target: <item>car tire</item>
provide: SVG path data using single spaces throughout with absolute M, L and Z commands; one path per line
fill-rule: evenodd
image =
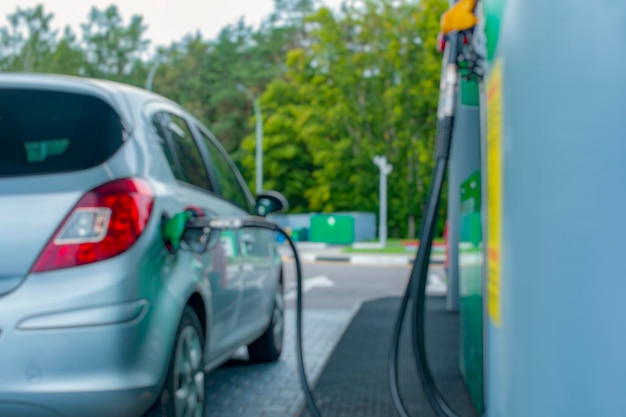
M 285 305 L 282 282 L 279 281 L 275 295 L 271 321 L 267 329 L 258 339 L 248 346 L 249 359 L 253 363 L 264 363 L 277 361 L 280 357 L 283 345 L 284 329 L 284 307 Z
M 185 306 L 178 330 L 164 386 L 157 401 L 146 415 L 146 417 L 181 417 L 187 415 L 191 415 L 195 417 L 203 417 L 205 410 L 206 389 L 204 367 L 204 332 L 197 314 L 190 306 Z M 190 407 L 195 410 L 190 414 L 186 413 Z

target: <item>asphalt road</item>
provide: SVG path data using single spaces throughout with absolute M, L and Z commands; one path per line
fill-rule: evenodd
M 404 266 L 358 266 L 341 263 L 304 263 L 303 267 L 304 283 L 304 307 L 315 309 L 354 308 L 365 301 L 378 298 L 393 296 L 399 296 L 404 293 L 410 272 L 410 267 Z M 445 273 L 442 265 L 431 265 L 429 276 L 428 294 L 435 294 L 445 291 Z M 288 307 L 294 308 L 295 303 L 295 268 L 293 262 L 286 262 L 285 267 L 286 276 L 285 291 Z

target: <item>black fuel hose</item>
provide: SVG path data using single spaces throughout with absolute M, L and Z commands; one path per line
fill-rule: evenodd
M 297 283 L 296 290 L 297 294 L 296 301 L 296 354 L 298 362 L 298 372 L 307 407 L 313 417 L 321 417 L 321 414 L 317 406 L 306 372 L 304 361 L 302 326 L 302 319 L 303 299 L 302 288 L 303 280 L 300 260 L 297 248 L 295 243 L 285 230 L 275 224 L 266 221 L 260 220 L 244 220 L 245 227 L 258 228 L 272 230 L 278 232 L 285 237 L 293 253 L 296 272 L 296 279 Z
M 217 218 L 213 219 L 206 217 L 200 217 L 198 218 L 192 218 L 187 224 L 186 229 L 205 229 L 206 233 L 210 234 L 212 230 L 230 230 L 244 228 L 254 228 L 268 230 L 280 233 L 287 241 L 293 253 L 296 272 L 296 291 L 297 295 L 296 302 L 296 353 L 298 364 L 298 372 L 307 407 L 313 417 L 322 417 L 316 403 L 306 372 L 303 350 L 302 319 L 303 300 L 302 289 L 303 278 L 300 259 L 295 243 L 285 230 L 279 226 L 262 218 Z M 207 251 L 211 240 L 207 237 L 205 246 L 201 251 Z
M 420 233 L 420 242 L 407 287 L 401 303 L 394 327 L 388 361 L 388 376 L 392 400 L 399 417 L 410 417 L 399 390 L 398 379 L 398 357 L 401 333 L 409 302 L 412 300 L 411 317 L 411 336 L 417 371 L 425 395 L 438 417 L 457 417 L 456 413 L 449 407 L 435 385 L 426 355 L 424 328 L 425 294 L 431 250 L 438 210 L 450 153 L 454 123 L 454 112 L 457 96 L 457 82 L 458 72 L 456 66 L 458 46 L 458 34 L 454 33 L 449 36 L 443 66 L 435 150 L 436 163 L 428 199 Z
M 410 300 L 413 300 L 411 312 L 413 319 L 411 323 L 412 343 L 418 372 L 425 394 L 439 417 L 451 417 L 455 415 L 445 404 L 435 386 L 433 378 L 426 360 L 424 344 L 424 316 L 425 290 L 431 249 L 430 244 L 434 231 L 434 226 L 445 175 L 447 161 L 442 159 L 437 161 L 425 216 L 433 220 L 424 222 L 420 236 L 420 243 L 417 256 L 413 264 L 411 275 L 395 322 L 388 362 L 388 375 L 392 400 L 398 414 L 402 417 L 410 417 L 400 393 L 398 383 L 398 357 L 401 333 Z M 436 410 L 439 408 L 444 409 L 443 413 Z M 444 407 L 438 407 L 441 403 Z

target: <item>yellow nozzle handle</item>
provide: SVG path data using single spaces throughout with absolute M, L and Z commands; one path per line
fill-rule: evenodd
M 460 0 L 443 14 L 441 20 L 441 33 L 446 36 L 449 32 L 468 30 L 474 27 L 478 22 L 478 18 L 475 16 L 474 11 L 477 0 Z

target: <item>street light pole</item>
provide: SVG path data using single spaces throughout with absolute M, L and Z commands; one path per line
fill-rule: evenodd
M 393 171 L 393 167 L 387 161 L 386 156 L 375 156 L 373 159 L 373 163 L 378 166 L 380 172 L 379 195 L 379 239 L 381 247 L 385 247 L 387 242 L 388 233 L 387 226 L 387 176 Z
M 241 84 L 237 84 L 236 88 L 245 93 L 251 101 L 255 115 L 256 123 L 256 192 L 258 196 L 263 190 L 263 119 L 258 101 L 250 91 L 246 87 Z
M 146 90 L 148 91 L 152 91 L 152 86 L 156 71 L 160 64 L 160 60 L 157 58 L 148 75 L 146 83 Z

